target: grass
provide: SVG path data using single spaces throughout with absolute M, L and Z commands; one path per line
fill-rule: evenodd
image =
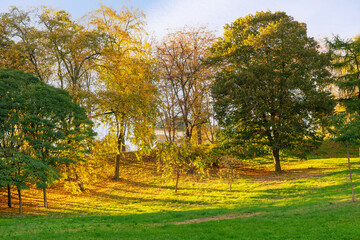
M 10 209 L 6 207 L 5 189 L 1 189 L 0 216 L 0 239 L 152 239 L 360 239 L 360 203 L 351 203 L 351 195 L 346 158 L 323 156 L 319 153 L 315 153 L 316 158 L 304 161 L 288 158 L 282 160 L 282 167 L 285 171 L 280 174 L 273 173 L 273 166 L 270 158 L 265 158 L 252 162 L 248 162 L 238 170 L 238 176 L 230 192 L 225 180 L 214 177 L 201 180 L 188 176 L 182 177 L 178 194 L 174 194 L 174 182 L 163 179 L 156 172 L 155 166 L 150 163 L 123 165 L 120 182 L 108 180 L 89 186 L 87 192 L 80 195 L 67 194 L 61 186 L 56 186 L 49 189 L 49 209 L 42 208 L 41 190 L 24 190 L 24 211 L 27 215 L 20 217 L 16 214 L 17 208 Z M 352 160 L 355 193 L 360 192 L 360 160 L 355 156 Z M 196 222 L 188 224 L 176 224 L 183 221 L 215 216 L 212 221 Z M 236 218 L 226 219 L 222 216 L 239 216 Z M 14 197 L 14 207 L 18 203 Z

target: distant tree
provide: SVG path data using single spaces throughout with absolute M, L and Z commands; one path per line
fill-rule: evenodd
M 56 75 L 53 80 L 57 86 L 67 90 L 73 97 L 74 101 L 87 108 L 88 112 L 92 111 L 91 94 L 95 89 L 95 84 L 94 71 L 95 61 L 101 56 L 101 50 L 104 39 L 96 29 L 88 29 L 71 18 L 70 14 L 62 10 L 58 11 L 48 8 L 43 7 L 39 13 L 39 22 L 44 29 L 40 32 L 45 40 L 43 44 L 47 53 L 54 60 L 53 67 L 56 71 Z
M 95 83 L 94 61 L 99 58 L 102 45 L 104 40 L 97 30 L 86 28 L 90 25 L 81 24 L 72 19 L 70 14 L 62 10 L 58 11 L 45 7 L 38 9 L 22 10 L 13 6 L 9 12 L 0 14 L 0 30 L 3 34 L 0 40 L 0 45 L 4 46 L 4 53 L 7 60 L 2 61 L 0 56 L 0 64 L 4 67 L 10 67 L 16 69 L 20 69 L 35 74 L 40 80 L 69 91 L 75 101 L 87 109 L 90 114 L 93 104 L 91 101 Z
M 203 127 L 208 122 L 210 112 L 209 108 L 210 96 L 210 86 L 212 82 L 212 68 L 208 65 L 202 64 L 206 57 L 208 47 L 212 44 L 215 38 L 210 31 L 203 27 L 197 28 L 186 27 L 182 29 L 168 33 L 166 37 L 156 46 L 155 55 L 156 55 L 159 78 L 158 88 L 160 92 L 160 97 L 161 105 L 159 109 L 162 124 L 168 141 L 173 142 L 175 135 L 174 131 L 179 118 L 185 127 L 185 141 L 189 144 L 195 131 L 197 131 L 197 142 L 201 144 Z
M 9 25 L 5 16 L 0 14 L 0 68 L 9 68 L 16 69 L 27 70 L 26 59 L 26 57 L 24 53 L 19 49 L 19 44 L 18 44 L 12 39 L 12 35 L 11 33 L 12 31 Z
M 68 153 L 83 151 L 77 146 L 85 141 L 90 139 L 93 135 L 92 124 L 87 118 L 86 111 L 77 104 L 73 102 L 71 97 L 66 91 L 49 86 L 30 74 L 26 74 L 20 71 L 10 70 L 0 70 L 0 86 L 1 92 L 0 99 L 0 103 L 2 107 L 1 117 L 2 123 L 0 126 L 1 130 L 0 142 L 1 152 L 1 161 L 0 165 L 5 174 L 4 177 L 8 185 L 13 185 L 17 187 L 20 201 L 20 214 L 22 213 L 21 190 L 28 187 L 28 182 L 36 182 L 39 188 L 43 189 L 44 195 L 44 206 L 47 207 L 46 189 L 52 182 L 60 177 L 57 167 L 66 163 L 75 163 L 80 159 L 72 157 Z
M 330 64 L 327 55 L 318 52 L 318 45 L 314 39 L 307 36 L 305 24 L 298 22 L 283 12 L 259 12 L 254 15 L 249 15 L 225 26 L 224 36 L 216 41 L 212 47 L 212 63 L 217 64 L 218 70 L 212 91 L 215 102 L 215 110 L 218 121 L 223 130 L 231 133 L 228 138 L 234 145 L 251 145 L 269 148 L 272 154 L 276 173 L 281 171 L 279 150 L 303 149 L 307 146 L 311 147 L 322 139 L 318 128 L 321 121 L 325 116 L 331 113 L 335 104 L 326 88 L 330 79 L 330 74 L 327 68 Z
M 6 29 L 5 33 L 6 33 L 5 37 L 12 41 L 16 41 L 16 52 L 20 53 L 23 59 L 23 64 L 26 66 L 21 66 L 18 68 L 32 73 L 42 81 L 47 82 L 52 74 L 52 70 L 51 67 L 54 62 L 46 48 L 46 44 L 47 40 L 42 33 L 36 26 L 36 11 L 32 10 L 26 11 L 20 9 L 16 7 L 12 7 L 8 12 L 2 13 L 0 18 L 1 22 L 0 24 L 1 28 Z

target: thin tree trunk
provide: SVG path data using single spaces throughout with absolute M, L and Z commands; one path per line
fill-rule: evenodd
M 118 152 L 118 154 L 116 156 L 115 171 L 115 175 L 114 179 L 117 180 L 119 180 L 120 161 L 120 159 L 122 154 L 124 158 L 124 153 L 126 149 L 125 146 L 125 140 L 124 135 L 122 132 L 118 138 L 117 146 Z
M 354 192 L 352 179 L 351 166 L 349 152 L 349 145 L 347 145 L 347 154 L 348 162 L 349 174 L 351 186 L 352 194 L 352 201 L 355 202 L 355 197 Z
M 44 186 L 43 191 L 44 205 L 45 208 L 48 208 L 47 196 L 46 192 L 46 188 Z
M 12 208 L 10 207 L 12 207 L 11 198 L 11 188 L 9 184 L 7 185 L 8 195 L 8 207 Z
M 19 204 L 19 214 L 22 215 L 23 211 L 22 206 L 21 191 L 21 189 L 17 188 L 18 192 Z
M 280 160 L 279 155 L 279 149 L 277 148 L 273 148 L 272 150 L 272 154 L 275 167 L 275 172 L 281 172 Z
M 176 182 L 175 189 L 175 193 L 177 193 L 179 178 L 180 174 L 180 170 L 178 166 L 177 169 Z
M 120 164 L 120 154 L 117 154 L 116 156 L 115 171 L 115 175 L 114 179 L 117 180 L 119 180 L 119 176 Z
M 231 173 L 230 178 L 229 187 L 230 193 L 232 190 L 233 176 L 233 172 L 231 171 L 230 171 L 230 175 Z

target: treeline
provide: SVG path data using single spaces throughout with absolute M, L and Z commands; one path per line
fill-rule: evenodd
M 213 164 L 225 164 L 231 167 L 236 159 L 251 158 L 271 153 L 274 161 L 275 171 L 281 172 L 280 153 L 286 153 L 305 158 L 307 152 L 319 145 L 325 136 L 332 136 L 346 145 L 358 144 L 360 84 L 360 39 L 344 40 L 337 36 L 322 45 L 307 35 L 305 24 L 298 22 L 283 12 L 261 12 L 241 18 L 224 27 L 224 35 L 218 38 L 206 28 L 187 27 L 169 32 L 161 41 L 154 41 L 145 31 L 145 16 L 141 11 L 127 8 L 117 11 L 102 5 L 98 10 L 90 12 L 80 20 L 74 20 L 69 13 L 44 7 L 36 10 L 22 10 L 15 7 L 0 15 L 0 68 L 22 70 L 37 77 L 15 71 L 2 70 L 0 79 L 4 85 L 1 89 L 2 118 L 0 146 L 2 177 L 0 181 L 3 186 L 16 186 L 19 191 L 30 181 L 36 182 L 46 195 L 46 187 L 59 177 L 60 164 L 64 175 L 80 180 L 83 171 L 73 163 L 85 158 L 92 136 L 90 119 L 108 126 L 108 133 L 102 143 L 108 143 L 106 149 L 112 149 L 116 154 L 114 179 L 119 179 L 120 162 L 128 143 L 135 145 L 144 153 L 156 148 L 162 171 L 167 176 L 176 176 L 176 190 L 181 173 L 204 173 L 205 169 Z M 163 131 L 164 141 L 156 141 L 154 128 Z M 59 94 L 65 99 L 47 107 Z M 53 92 L 42 93 L 35 85 Z M 39 105 L 25 102 L 33 98 Z M 79 132 L 69 132 L 72 127 Z M 14 85 L 9 91 L 7 85 Z M 30 94 L 28 99 L 24 94 Z

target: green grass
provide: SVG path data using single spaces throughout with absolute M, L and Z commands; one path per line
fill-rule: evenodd
M 148 166 L 127 167 L 122 174 L 123 180 L 119 182 L 107 181 L 96 186 L 80 196 L 65 196 L 58 188 L 51 191 L 49 202 L 51 207 L 48 211 L 41 208 L 41 196 L 36 191 L 24 193 L 28 196 L 25 212 L 29 214 L 22 217 L 16 216 L 16 210 L 5 209 L 4 197 L 0 205 L 4 211 L 0 220 L 0 239 L 360 239 L 360 203 L 351 203 L 351 195 L 346 158 L 323 158 L 300 161 L 296 159 L 283 159 L 282 166 L 285 171 L 281 174 L 273 173 L 271 159 L 265 158 L 248 164 L 238 171 L 238 176 L 230 193 L 226 181 L 213 177 L 209 179 L 195 181 L 190 177 L 182 177 L 178 195 L 173 192 L 173 181 L 167 181 L 150 171 Z M 174 223 L 192 219 L 200 219 L 206 217 L 221 216 L 227 214 L 238 214 L 245 217 L 178 225 Z M 355 193 L 360 193 L 360 158 L 352 158 Z M 43 215 L 31 215 L 39 212 Z

